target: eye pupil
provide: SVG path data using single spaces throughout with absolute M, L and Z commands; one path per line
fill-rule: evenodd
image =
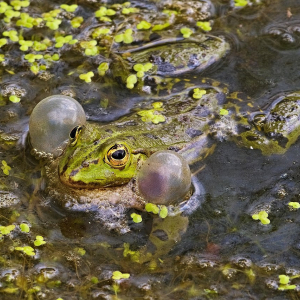
M 77 126 L 73 128 L 70 133 L 70 138 L 72 139 L 76 138 L 76 135 L 78 128 L 81 126 Z
M 112 158 L 119 160 L 124 158 L 126 154 L 125 150 L 123 149 L 119 149 L 112 153 Z

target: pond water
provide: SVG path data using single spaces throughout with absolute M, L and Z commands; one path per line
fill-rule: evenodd
M 300 103 L 300 4 L 300 0 L 190 1 L 112 1 L 81 0 L 75 1 L 32 1 L 0 1 L 0 161 L 0 229 L 1 233 L 0 266 L 0 299 L 248 299 L 299 299 L 300 290 L 300 212 L 297 207 L 300 196 L 300 143 L 297 139 L 300 132 L 298 111 Z M 151 227 L 174 226 L 169 215 L 163 221 L 153 214 L 131 208 L 126 212 L 128 233 L 105 228 L 106 217 L 93 209 L 67 209 L 59 204 L 49 191 L 45 166 L 50 160 L 34 157 L 27 139 L 29 117 L 36 104 L 46 97 L 57 94 L 69 95 L 82 103 L 88 122 L 93 121 L 104 126 L 115 126 L 114 122 L 124 117 L 130 120 L 131 115 L 152 107 L 153 102 L 162 101 L 164 107 L 187 87 L 190 99 L 193 87 L 222 93 L 223 97 L 213 114 L 215 118 L 199 115 L 205 123 L 202 135 L 208 136 L 210 147 L 191 167 L 194 174 L 195 198 L 201 205 L 185 216 L 174 217 L 177 224 L 171 240 L 160 236 L 163 247 L 148 259 L 144 250 L 152 236 Z M 132 88 L 126 87 L 126 77 L 136 74 L 130 61 L 150 45 L 158 48 L 150 58 L 153 63 L 161 58 L 159 51 L 179 49 L 186 53 L 188 47 L 184 46 L 187 41 L 192 45 L 199 43 L 211 57 L 206 65 L 196 66 L 199 57 L 183 67 L 171 68 L 161 63 L 161 69 L 151 76 L 139 78 Z M 221 52 L 222 42 L 211 55 L 206 39 L 228 43 L 228 49 Z M 137 225 L 130 217 L 132 211 L 141 214 L 143 221 Z M 221 131 L 227 119 L 234 122 L 234 127 Z M 191 36 L 183 39 L 182 27 L 191 29 Z M 145 28 L 136 29 L 143 19 L 147 23 Z M 276 107 L 277 103 L 293 103 L 281 108 Z M 178 60 L 184 57 L 174 50 Z M 122 272 L 120 279 L 116 278 L 116 271 Z M 154 28 L 159 24 L 167 28 Z

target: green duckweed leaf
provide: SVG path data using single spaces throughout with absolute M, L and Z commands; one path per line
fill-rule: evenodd
M 7 235 L 12 231 L 15 229 L 15 225 L 10 225 L 6 226 L 0 226 L 0 231 L 2 235 Z
M 0 48 L 6 44 L 7 44 L 7 39 L 3 38 L 1 39 L 0 40 Z
M 291 208 L 295 209 L 299 209 L 300 207 L 300 203 L 298 202 L 289 202 L 288 204 Z
M 152 212 L 154 214 L 158 214 L 159 212 L 159 207 L 155 204 L 149 203 L 148 202 L 145 206 L 146 211 L 148 212 Z
M 45 242 L 43 237 L 41 236 L 36 236 L 36 241 L 35 239 L 34 244 L 36 247 L 46 244 L 46 242 Z
M 174 10 L 170 10 L 166 9 L 162 11 L 163 13 L 169 15 L 169 16 L 173 15 L 177 15 L 178 13 L 178 12 Z
M 94 74 L 91 70 L 90 72 L 84 74 L 80 74 L 79 77 L 79 78 L 83 80 L 87 83 L 90 83 L 92 81 L 91 78 L 92 76 L 93 78 Z
M 112 277 L 113 281 L 114 280 L 126 279 L 130 277 L 130 274 L 128 273 L 122 273 L 119 271 L 114 271 Z
M 72 24 L 70 25 L 74 28 L 77 28 L 81 26 L 82 22 L 84 21 L 83 17 L 79 16 L 74 18 L 73 18 L 70 23 Z
M 152 27 L 151 23 L 148 22 L 144 20 L 143 20 L 138 24 L 136 25 L 138 26 L 136 26 L 138 30 L 146 30 L 151 28 Z
M 279 283 L 282 284 L 288 284 L 290 280 L 289 276 L 285 275 L 279 275 Z
M 210 22 L 206 21 L 207 22 L 202 22 L 198 21 L 196 24 L 198 27 L 202 29 L 202 30 L 207 32 L 212 30 L 212 28 L 210 24 Z
M 162 205 L 160 208 L 159 216 L 162 218 L 166 218 L 168 214 L 168 210 L 166 206 Z
M 124 257 L 128 257 L 128 256 L 130 257 L 132 261 L 137 262 L 139 262 L 140 257 L 140 253 L 141 252 L 137 251 L 130 250 L 130 245 L 128 243 L 124 243 L 124 248 L 123 255 Z
M 126 86 L 128 89 L 132 89 L 134 86 L 134 85 L 137 81 L 137 76 L 134 74 L 130 75 L 127 79 L 127 82 Z
M 180 29 L 180 31 L 182 34 L 184 38 L 189 38 L 192 34 L 193 32 L 190 28 L 184 27 Z
M 168 23 L 154 25 L 152 29 L 152 31 L 159 31 L 164 29 L 170 26 L 170 23 L 166 22 Z
M 15 247 L 15 250 L 20 251 L 21 251 L 25 254 L 29 256 L 34 256 L 35 254 L 34 249 L 32 247 L 28 246 L 23 246 L 25 247 Z
M 78 5 L 75 4 L 71 5 L 64 4 L 60 5 L 61 8 L 68 12 L 75 12 L 76 8 L 77 10 Z
M 27 233 L 31 232 L 30 231 L 30 227 L 27 225 L 29 224 L 23 223 L 19 225 L 20 228 L 22 232 Z
M 99 279 L 97 277 L 93 276 L 93 278 L 92 276 L 90 280 L 92 284 L 98 284 L 99 283 Z
M 104 76 L 106 72 L 109 68 L 109 64 L 106 62 L 102 62 L 97 69 L 98 70 L 98 74 L 101 76 Z
M 1 168 L 3 172 L 5 175 L 9 175 L 9 170 L 10 172 L 11 168 L 4 159 L 3 161 L 2 159 L 2 164 Z
M 132 213 L 131 215 L 131 219 L 132 218 L 134 223 L 138 223 L 142 222 L 142 218 L 141 215 L 134 213 Z
M 229 114 L 229 111 L 225 109 L 222 108 L 222 110 L 221 108 L 219 113 L 221 113 L 219 114 L 225 116 Z
M 20 102 L 21 99 L 15 95 L 11 95 L 9 98 L 10 101 L 14 103 L 16 103 Z
M 206 90 L 201 89 L 197 88 L 194 88 L 196 89 L 193 89 L 193 96 L 191 96 L 195 99 L 201 99 L 204 94 L 206 94 Z
M 235 7 L 243 7 L 247 5 L 248 4 L 248 0 L 234 0 L 235 4 L 234 3 Z
M 80 247 L 76 247 L 75 249 L 74 247 L 74 252 L 80 255 L 80 256 L 84 256 L 86 254 L 86 250 L 85 249 Z
M 270 220 L 268 218 L 268 213 L 265 211 L 261 211 L 257 214 L 253 214 L 252 217 L 255 220 L 260 220 L 262 224 L 266 225 L 270 223 Z

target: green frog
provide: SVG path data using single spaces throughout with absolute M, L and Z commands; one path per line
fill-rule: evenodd
M 260 149 L 263 155 L 280 154 L 284 154 L 297 140 L 300 134 L 300 122 L 299 118 L 300 110 L 300 94 L 298 91 L 285 95 L 281 95 L 276 98 L 266 110 L 254 112 L 247 117 L 241 117 L 240 124 L 243 124 L 244 131 L 233 137 L 234 140 L 238 145 L 252 149 Z

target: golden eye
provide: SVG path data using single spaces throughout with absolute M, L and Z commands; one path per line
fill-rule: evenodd
M 71 146 L 73 146 L 77 143 L 78 137 L 80 133 L 81 132 L 83 127 L 81 126 L 78 126 L 74 127 L 70 133 L 69 138 L 70 138 L 70 142 Z
M 124 167 L 127 163 L 129 159 L 129 151 L 127 147 L 123 144 L 116 144 L 110 148 L 107 153 L 105 157 L 105 162 L 114 168 L 118 168 L 120 169 Z

